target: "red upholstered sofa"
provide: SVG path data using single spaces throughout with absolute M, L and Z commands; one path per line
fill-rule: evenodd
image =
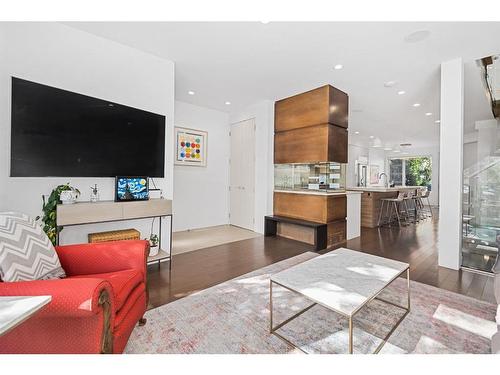
M 62 246 L 56 247 L 61 264 L 67 275 L 65 279 L 13 282 L 0 282 L 0 295 L 6 296 L 37 295 L 52 295 L 52 302 L 31 318 L 0 338 L 0 353 L 121 353 L 124 349 L 131 333 L 137 323 L 144 324 L 143 314 L 146 310 L 148 296 L 146 284 L 146 264 L 149 247 L 148 241 L 133 240 Z

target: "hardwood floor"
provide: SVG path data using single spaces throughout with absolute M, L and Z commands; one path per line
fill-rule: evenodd
M 495 302 L 493 291 L 493 278 L 485 275 L 468 272 L 452 270 L 438 266 L 438 220 L 428 219 L 418 224 L 400 228 L 384 228 L 362 229 L 362 236 L 347 242 L 346 247 L 351 249 L 406 262 L 410 264 L 410 278 L 413 280 L 493 303 Z
M 312 250 L 312 246 L 302 243 L 282 238 L 260 236 L 259 237 L 198 250 L 173 256 L 172 275 L 169 274 L 168 263 L 163 263 L 159 270 L 157 265 L 149 265 L 148 270 L 149 304 L 150 309 L 186 296 L 192 293 L 209 287 L 271 264 L 300 254 Z
M 148 277 L 150 308 L 156 307 L 233 278 L 287 258 L 312 250 L 312 246 L 283 238 L 267 237 L 259 237 L 217 246 L 173 256 L 173 268 L 170 276 L 167 263 L 162 264 L 160 269 L 155 265 L 149 266 Z M 492 277 L 438 267 L 437 262 L 437 220 L 428 219 L 418 224 L 402 228 L 363 228 L 361 237 L 349 241 L 340 246 L 410 263 L 411 272 L 409 277 L 413 280 L 490 302 L 494 302 Z M 322 252 L 330 252 L 333 248 Z

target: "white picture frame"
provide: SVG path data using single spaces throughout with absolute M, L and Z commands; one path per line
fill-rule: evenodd
M 206 167 L 207 163 L 207 158 L 208 132 L 200 130 L 182 127 L 174 127 L 175 147 L 174 164 L 177 165 L 201 167 Z

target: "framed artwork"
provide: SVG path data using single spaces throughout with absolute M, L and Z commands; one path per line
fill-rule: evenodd
M 379 180 L 379 166 L 377 165 L 370 165 L 370 184 L 378 184 Z
M 175 157 L 175 164 L 177 165 L 194 166 L 205 167 L 207 163 L 207 141 L 208 133 L 204 131 L 179 127 L 175 127 L 176 152 Z

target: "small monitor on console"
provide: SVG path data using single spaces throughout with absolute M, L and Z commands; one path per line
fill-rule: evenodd
M 149 200 L 149 194 L 148 177 L 142 176 L 137 177 L 123 176 L 117 176 L 115 180 L 115 201 L 132 201 Z

